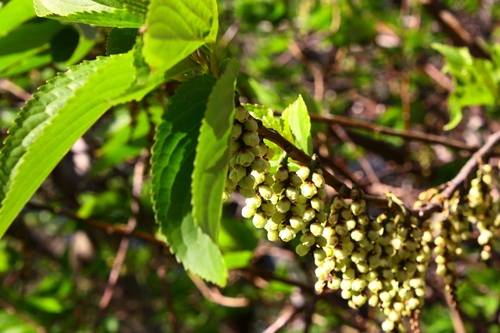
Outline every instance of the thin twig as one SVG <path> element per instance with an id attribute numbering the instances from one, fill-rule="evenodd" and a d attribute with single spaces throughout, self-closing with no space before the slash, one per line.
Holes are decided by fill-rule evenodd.
<path id="1" fill-rule="evenodd" d="M 454 305 L 453 302 L 452 297 L 448 291 L 444 291 L 446 301 L 450 310 L 450 315 L 454 329 L 456 333 L 466 333 L 466 331 L 464 323 L 459 311 L 458 311 L 456 303 Z"/>
<path id="2" fill-rule="evenodd" d="M 320 121 L 331 124 L 338 124 L 350 127 L 364 128 L 376 133 L 380 133 L 400 137 L 411 140 L 416 140 L 430 143 L 439 144 L 449 147 L 472 152 L 476 151 L 481 147 L 475 146 L 470 146 L 457 140 L 447 138 L 437 135 L 413 131 L 402 131 L 374 124 L 360 120 L 350 118 L 336 115 L 328 115 L 323 116 L 315 114 L 310 114 L 311 120 Z M 281 115 L 281 112 L 275 112 L 275 115 Z"/>
<path id="3" fill-rule="evenodd" d="M 132 197 L 131 206 L 132 214 L 127 223 L 126 228 L 127 234 L 121 240 L 119 246 L 108 280 L 107 284 L 99 305 L 99 309 L 94 326 L 94 331 L 96 331 L 104 318 L 107 309 L 113 296 L 114 289 L 118 280 L 120 270 L 125 259 L 130 240 L 130 235 L 137 225 L 137 218 L 140 208 L 139 200 L 144 176 L 144 163 L 147 158 L 148 153 L 143 153 L 139 158 L 135 164 L 132 191 Z"/>
<path id="4" fill-rule="evenodd" d="M 0 82 L 0 90 L 5 90 L 11 93 L 20 99 L 24 101 L 29 101 L 32 97 L 32 96 L 22 88 L 17 85 L 9 80 L 5 79 L 1 79 Z"/>
<path id="5" fill-rule="evenodd" d="M 284 307 L 279 316 L 274 323 L 269 326 L 263 333 L 275 333 L 286 326 L 294 317 L 304 309 L 304 306 L 296 308 L 291 305 L 289 305 Z"/>
<path id="6" fill-rule="evenodd" d="M 159 240 L 152 234 L 138 230 L 134 230 L 129 232 L 125 224 L 114 225 L 94 219 L 90 218 L 85 218 L 72 211 L 56 207 L 52 207 L 38 204 L 30 202 L 28 205 L 35 209 L 46 210 L 50 211 L 55 214 L 59 215 L 63 215 L 79 221 L 84 222 L 98 228 L 105 230 L 109 234 L 119 234 L 133 236 L 143 239 L 149 242 L 159 244 L 165 246 L 167 245 L 163 241 Z"/>
<path id="7" fill-rule="evenodd" d="M 387 192 L 387 188 L 381 183 L 373 169 L 368 161 L 364 156 L 360 154 L 356 154 L 356 158 L 361 167 L 364 171 L 370 182 L 377 190 L 380 194 Z M 339 138 L 341 140 L 348 145 L 355 148 L 355 145 L 351 139 L 343 128 L 337 124 L 331 126 L 332 129 Z"/>
<path id="8" fill-rule="evenodd" d="M 453 194 L 472 174 L 477 168 L 480 162 L 484 161 L 484 160 L 500 142 L 500 132 L 496 132 L 489 137 L 484 145 L 475 153 L 473 155 L 462 168 L 458 174 L 450 181 L 447 184 L 443 191 L 439 192 L 442 199 L 450 199 Z M 418 210 L 418 216 L 423 217 L 428 217 L 434 212 L 439 211 L 442 207 L 441 202 L 434 202 Z"/>
<path id="9" fill-rule="evenodd" d="M 209 288 L 207 284 L 203 280 L 197 276 L 193 274 L 188 274 L 190 278 L 205 298 L 212 302 L 223 306 L 230 307 L 247 307 L 250 303 L 250 299 L 243 297 L 238 297 L 234 298 L 225 296 L 220 293 L 218 289 L 214 288 Z"/>
<path id="10" fill-rule="evenodd" d="M 173 304 L 172 298 L 170 292 L 170 287 L 167 281 L 166 276 L 166 267 L 162 265 L 157 269 L 157 273 L 161 281 L 165 299 L 166 302 L 167 314 L 169 321 L 172 327 L 172 331 L 175 333 L 181 332 Z"/>

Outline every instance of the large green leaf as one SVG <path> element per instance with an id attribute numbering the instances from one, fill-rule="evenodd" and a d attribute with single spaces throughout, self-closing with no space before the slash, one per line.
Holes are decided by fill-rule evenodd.
<path id="1" fill-rule="evenodd" d="M 206 43 L 215 43 L 218 30 L 218 12 L 216 0 L 201 0 L 197 1 L 187 0 L 152 0 L 149 9 L 146 22 L 147 28 L 145 35 L 145 43 L 143 52 L 147 62 L 150 66 L 161 71 L 165 71 Z"/>
<path id="2" fill-rule="evenodd" d="M 191 213 L 191 185 L 198 135 L 209 97 L 216 80 L 209 75 L 195 77 L 183 83 L 173 97 L 166 113 L 157 129 L 152 158 L 152 198 L 157 221 L 160 225 L 160 232 L 166 239 L 178 261 L 182 262 L 185 268 L 205 279 L 221 285 L 226 284 L 227 272 L 221 253 L 213 241 L 195 225 Z"/>
<path id="3" fill-rule="evenodd" d="M 225 71 L 214 87 L 210 95 L 197 146 L 192 185 L 193 203 L 193 216 L 197 224 L 217 242 L 218 233 L 222 211 L 222 199 L 229 158 L 229 137 L 232 127 L 234 115 L 234 89 L 240 64 L 233 58 L 227 65 Z"/>
<path id="4" fill-rule="evenodd" d="M 132 52 L 122 55 L 118 55 L 86 62 L 73 68 L 51 80 L 37 92 L 20 113 L 14 124 L 9 130 L 10 135 L 6 139 L 4 147 L 0 151 L 0 238 L 27 201 L 73 144 L 111 105 L 109 99 L 125 92 L 135 79 L 134 54 Z"/>
<path id="5" fill-rule="evenodd" d="M 24 22 L 36 16 L 33 6 L 32 0 L 10 0 L 7 4 L 0 8 L 0 37 L 5 36 L 8 32 Z"/>
<path id="6" fill-rule="evenodd" d="M 34 0 L 35 9 L 38 16 L 59 20 L 84 23 L 101 26 L 111 27 L 138 28 L 144 24 L 144 18 L 136 15 L 125 8 L 120 2 L 113 0 L 100 1 L 86 0 Z"/>
<path id="7" fill-rule="evenodd" d="M 312 153 L 311 122 L 306 105 L 300 94 L 298 99 L 287 107 L 283 113 L 282 116 L 284 120 L 284 129 L 285 133 L 290 133 L 296 146 L 310 156 Z"/>

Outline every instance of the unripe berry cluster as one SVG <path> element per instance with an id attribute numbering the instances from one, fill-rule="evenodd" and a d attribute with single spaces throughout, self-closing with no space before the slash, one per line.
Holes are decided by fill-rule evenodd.
<path id="1" fill-rule="evenodd" d="M 250 199 L 256 197 L 259 186 L 274 183 L 269 173 L 270 166 L 269 161 L 273 155 L 273 150 L 267 147 L 257 132 L 259 126 L 257 122 L 248 112 L 245 108 L 238 106 L 236 110 L 235 118 L 230 138 L 230 158 L 227 177 L 225 187 L 224 199 L 227 200 L 231 193 L 236 190 L 244 196 Z"/>
<path id="2" fill-rule="evenodd" d="M 312 249 L 317 267 L 315 272 L 318 280 L 314 288 L 321 293 L 325 288 L 335 290 L 340 289 L 342 296 L 352 308 L 358 308 L 367 303 L 371 306 L 379 306 L 387 317 L 382 326 L 385 331 L 399 330 L 407 331 L 402 320 L 403 316 L 411 316 L 422 305 L 425 292 L 425 277 L 431 252 L 429 247 L 424 240 L 422 232 L 418 229 L 416 220 L 400 212 L 394 213 L 390 210 L 372 220 L 366 212 L 366 202 L 358 195 L 357 190 L 353 190 L 351 198 L 344 198 L 339 195 L 334 197 L 327 222 L 318 228 L 310 226 L 311 234 L 305 234 L 301 239 L 301 244 L 297 248 L 297 253 L 303 255 L 302 247 L 307 246 Z"/>

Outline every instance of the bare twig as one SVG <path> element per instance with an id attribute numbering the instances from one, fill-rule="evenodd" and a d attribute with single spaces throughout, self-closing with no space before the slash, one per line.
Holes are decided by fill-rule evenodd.
<path id="1" fill-rule="evenodd" d="M 468 161 L 462 168 L 458 174 L 450 181 L 447 184 L 443 191 L 440 192 L 441 198 L 445 199 L 449 199 L 455 192 L 472 174 L 477 168 L 480 162 L 484 160 L 500 142 L 500 132 L 496 132 L 490 136 L 486 142 Z M 439 211 L 442 207 L 441 202 L 434 202 L 424 207 L 419 210 L 417 215 L 421 217 L 428 217 L 434 212 Z"/>
<path id="2" fill-rule="evenodd" d="M 174 333 L 178 333 L 181 332 L 175 311 L 173 305 L 172 297 L 171 297 L 169 284 L 166 279 L 166 267 L 162 265 L 157 269 L 157 273 L 161 281 L 165 299 L 166 303 L 167 313 L 168 318 L 171 325 Z"/>
<path id="3" fill-rule="evenodd" d="M 133 230 L 129 232 L 125 224 L 118 225 L 114 225 L 94 219 L 90 218 L 85 218 L 80 216 L 76 213 L 72 211 L 56 207 L 52 207 L 44 205 L 33 203 L 29 203 L 29 206 L 35 209 L 46 210 L 53 212 L 55 214 L 63 215 L 74 219 L 83 222 L 87 223 L 95 227 L 105 230 L 109 234 L 119 234 L 133 236 L 143 239 L 149 242 L 158 244 L 166 246 L 166 245 L 163 241 L 159 240 L 152 234 L 145 232 L 137 230 Z"/>
<path id="4" fill-rule="evenodd" d="M 203 280 L 197 276 L 193 274 L 188 274 L 190 278 L 205 298 L 217 304 L 228 307 L 245 307 L 249 305 L 251 301 L 247 298 L 243 297 L 232 298 L 234 297 L 228 297 L 221 294 L 218 289 L 214 288 L 209 288 L 207 284 Z"/>
<path id="5" fill-rule="evenodd" d="M 459 311 L 458 311 L 456 303 L 454 305 L 453 302 L 452 297 L 449 292 L 445 291 L 445 296 L 448 306 L 450 310 L 450 315 L 452 322 L 454 328 L 456 333 L 465 333 L 468 331 L 466 331 L 464 323 Z"/>
<path id="6" fill-rule="evenodd" d="M 302 311 L 303 311 L 304 307 L 300 307 L 296 308 L 291 305 L 289 305 L 284 307 L 279 316 L 274 323 L 267 328 L 263 333 L 274 333 L 285 327 L 296 315 Z"/>
<path id="7" fill-rule="evenodd" d="M 451 139 L 436 135 L 413 131 L 401 131 L 359 120 L 336 115 L 328 115 L 322 116 L 314 114 L 309 114 L 312 120 L 320 121 L 331 124 L 338 124 L 350 127 L 364 128 L 376 133 L 380 133 L 395 136 L 401 137 L 405 139 L 421 141 L 436 144 L 441 144 L 448 147 L 474 152 L 480 148 L 476 146 L 470 146 L 457 140 Z M 275 112 L 276 115 L 282 115 L 278 112 Z"/>
<path id="8" fill-rule="evenodd" d="M 24 101 L 29 101 L 32 97 L 30 94 L 20 87 L 9 80 L 5 79 L 1 79 L 0 82 L 0 90 L 4 90 L 9 92 Z"/>
<path id="9" fill-rule="evenodd" d="M 140 207 L 139 201 L 141 188 L 142 188 L 144 172 L 144 164 L 148 155 L 147 153 L 143 153 L 135 164 L 132 191 L 132 196 L 133 198 L 131 204 L 132 215 L 127 222 L 126 229 L 127 234 L 121 239 L 117 253 L 109 276 L 107 285 L 99 304 L 99 309 L 94 326 L 94 331 L 96 331 L 104 318 L 105 313 L 110 303 L 119 275 L 119 273 L 125 259 L 130 240 L 129 236 L 135 228 L 137 224 L 137 217 Z"/>
<path id="10" fill-rule="evenodd" d="M 435 19 L 441 26 L 445 34 L 452 39 L 454 45 L 459 46 L 465 46 L 469 48 L 471 54 L 475 57 L 489 59 L 491 59 L 490 55 L 476 42 L 475 38 L 468 33 L 462 26 L 459 21 L 451 12 L 446 9 L 442 3 L 437 0 L 420 0 L 423 6 Z"/>

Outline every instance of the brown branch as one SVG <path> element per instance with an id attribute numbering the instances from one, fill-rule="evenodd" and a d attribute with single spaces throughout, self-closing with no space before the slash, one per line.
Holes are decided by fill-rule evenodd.
<path id="1" fill-rule="evenodd" d="M 349 127 L 354 127 L 367 129 L 376 133 L 380 133 L 400 137 L 411 140 L 416 140 L 436 144 L 441 144 L 453 148 L 473 152 L 479 149 L 479 147 L 467 145 L 457 140 L 446 138 L 436 135 L 413 131 L 401 131 L 359 120 L 341 116 L 335 115 L 322 116 L 314 114 L 309 114 L 312 120 L 320 121 L 331 124 L 340 124 Z M 281 115 L 281 113 L 274 113 L 276 114 Z"/>
<path id="2" fill-rule="evenodd" d="M 203 280 L 197 276 L 193 274 L 188 274 L 190 278 L 205 298 L 212 302 L 223 306 L 230 307 L 245 307 L 249 305 L 251 301 L 247 298 L 243 297 L 232 298 L 234 297 L 228 297 L 221 294 L 218 289 L 214 288 L 209 288 L 207 284 Z"/>
<path id="3" fill-rule="evenodd" d="M 144 164 L 147 159 L 148 153 L 143 153 L 136 162 L 134 170 L 133 184 L 132 187 L 132 198 L 131 205 L 132 215 L 127 222 L 126 229 L 127 234 L 121 239 L 117 253 L 117 254 L 113 263 L 106 287 L 99 304 L 99 309 L 94 326 L 94 331 L 96 331 L 104 318 L 104 316 L 113 296 L 114 291 L 120 272 L 120 270 L 124 262 L 130 241 L 130 236 L 137 224 L 137 216 L 139 213 L 140 207 L 140 203 L 139 203 L 144 174 Z"/>
<path id="4" fill-rule="evenodd" d="M 9 80 L 5 79 L 1 79 L 0 82 L 0 90 L 4 90 L 9 92 L 11 93 L 20 99 L 24 101 L 29 101 L 32 97 L 32 96 L 22 88 L 15 84 Z"/>
<path id="5" fill-rule="evenodd" d="M 491 60 L 489 53 L 482 48 L 477 42 L 475 38 L 468 33 L 462 26 L 456 16 L 446 9 L 442 3 L 437 0 L 420 0 L 423 6 L 434 18 L 438 22 L 442 28 L 444 33 L 452 40 L 454 45 L 459 46 L 465 46 L 469 48 L 470 52 L 474 57 L 487 59 Z"/>
<path id="6" fill-rule="evenodd" d="M 138 230 L 134 230 L 129 232 L 125 224 L 114 225 L 94 219 L 90 218 L 85 218 L 72 211 L 64 209 L 57 207 L 52 207 L 44 205 L 29 202 L 28 205 L 32 208 L 42 210 L 47 210 L 57 215 L 63 215 L 68 217 L 88 224 L 103 230 L 110 234 L 117 234 L 133 236 L 143 239 L 149 242 L 166 246 L 166 245 L 163 241 L 159 240 L 152 234 Z"/>
<path id="7" fill-rule="evenodd" d="M 445 199 L 449 199 L 460 185 L 464 183 L 467 179 L 476 169 L 479 162 L 492 153 L 494 148 L 500 141 L 500 132 L 496 132 L 490 136 L 486 142 L 469 160 L 460 171 L 458 175 L 449 182 L 441 193 L 441 197 Z M 278 145 L 284 150 L 288 152 L 288 156 L 293 159 L 306 166 L 311 165 L 312 158 L 296 147 L 283 137 L 277 132 L 264 126 L 260 126 L 258 131 L 260 135 Z M 346 197 L 350 196 L 351 190 L 344 184 L 320 165 L 318 167 L 322 169 L 326 183 L 338 192 L 342 191 Z M 413 210 L 408 209 L 412 215 L 422 218 L 428 218 L 434 212 L 440 211 L 442 208 L 441 202 L 435 202 L 420 209 Z M 362 198 L 369 202 L 373 206 L 384 208 L 388 207 L 389 200 L 381 197 L 362 193 Z"/>
<path id="8" fill-rule="evenodd" d="M 167 281 L 166 276 L 166 267 L 162 265 L 162 266 L 158 267 L 157 272 L 162 284 L 162 288 L 164 292 L 165 302 L 166 300 L 167 316 L 169 321 L 172 327 L 172 331 L 175 333 L 181 332 L 173 304 L 173 301 L 170 292 L 170 287 Z"/>
<path id="9" fill-rule="evenodd" d="M 484 145 L 475 153 L 473 155 L 462 168 L 458 174 L 450 181 L 447 184 L 443 191 L 440 192 L 441 198 L 446 199 L 450 199 L 453 194 L 460 186 L 464 184 L 467 180 L 477 168 L 480 163 L 485 160 L 487 156 L 491 154 L 496 145 L 500 143 L 500 132 L 496 132 L 489 137 Z M 416 211 L 418 217 L 429 217 L 434 212 L 440 211 L 442 208 L 441 202 L 434 202 Z"/>
<path id="10" fill-rule="evenodd" d="M 275 333 L 282 329 L 283 328 L 299 313 L 304 310 L 304 306 L 298 307 L 297 308 L 291 305 L 289 305 L 284 307 L 279 316 L 274 323 L 269 326 L 263 333 Z"/>
<path id="11" fill-rule="evenodd" d="M 260 271 L 254 269 L 246 268 L 237 269 L 243 276 L 247 275 L 251 275 L 253 277 L 257 277 L 262 278 L 265 280 L 272 280 L 282 282 L 294 286 L 299 287 L 302 291 L 313 295 L 317 295 L 313 288 L 303 283 L 276 276 L 272 273 Z"/>

